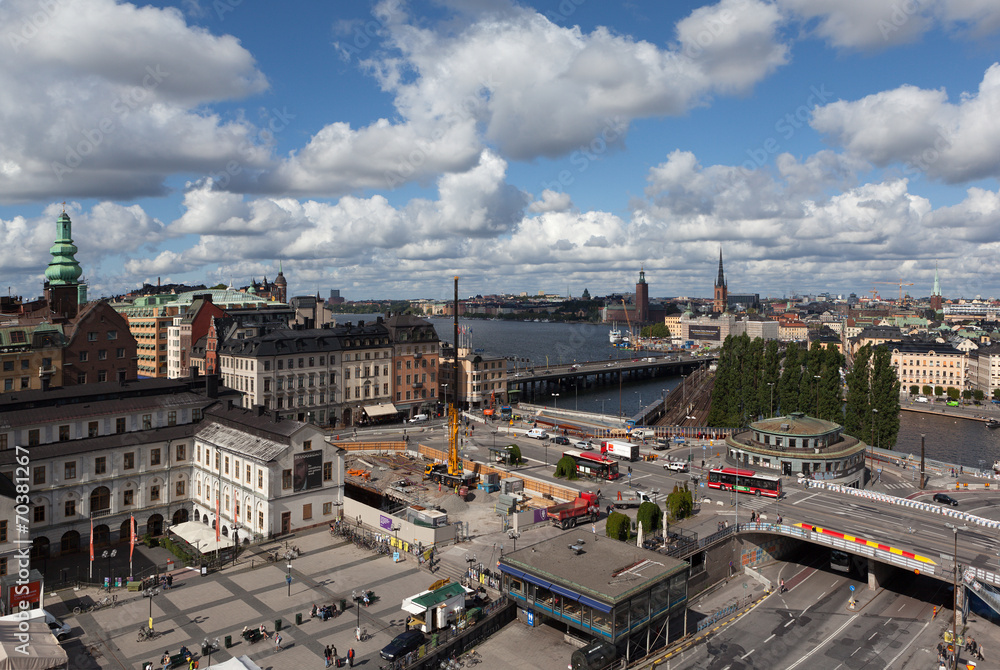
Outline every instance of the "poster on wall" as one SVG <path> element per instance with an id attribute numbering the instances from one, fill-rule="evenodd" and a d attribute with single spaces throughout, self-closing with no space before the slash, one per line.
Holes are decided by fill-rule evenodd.
<path id="1" fill-rule="evenodd" d="M 694 340 L 699 340 L 720 341 L 720 326 L 689 326 L 689 339 Z"/>
<path id="2" fill-rule="evenodd" d="M 293 491 L 304 491 L 322 487 L 322 465 L 323 453 L 319 451 L 294 454 Z"/>

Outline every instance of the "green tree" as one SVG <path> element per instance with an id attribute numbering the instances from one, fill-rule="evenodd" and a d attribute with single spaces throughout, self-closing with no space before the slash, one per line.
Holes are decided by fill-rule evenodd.
<path id="1" fill-rule="evenodd" d="M 738 361 L 734 352 L 736 339 L 732 336 L 727 336 L 720 351 L 711 396 L 711 403 L 707 422 L 709 426 L 722 427 L 734 427 L 738 425 L 739 417 L 739 378 Z"/>
<path id="2" fill-rule="evenodd" d="M 740 358 L 741 364 L 741 420 L 740 425 L 744 426 L 761 418 L 763 414 L 763 407 L 760 401 L 760 395 L 761 371 L 763 367 L 764 349 L 764 341 L 759 338 L 751 339 L 746 333 L 739 337 L 742 351 Z"/>
<path id="3" fill-rule="evenodd" d="M 894 448 L 899 431 L 900 421 L 900 413 L 899 396 L 900 384 L 891 360 L 891 353 L 886 345 L 879 345 L 873 350 L 871 369 L 871 406 L 873 410 L 873 430 L 877 446 L 887 449 Z"/>
<path id="4" fill-rule="evenodd" d="M 693 515 L 693 494 L 687 487 L 686 481 L 682 489 L 675 484 L 674 490 L 668 495 L 666 503 L 668 512 L 670 519 L 676 521 Z"/>
<path id="5" fill-rule="evenodd" d="M 576 466 L 575 460 L 570 456 L 564 456 L 559 459 L 556 465 L 555 476 L 560 478 L 565 477 L 570 480 L 574 480 L 577 479 Z"/>
<path id="6" fill-rule="evenodd" d="M 960 390 L 954 387 L 948 387 L 946 392 L 949 399 L 952 400 L 958 400 L 960 396 Z"/>
<path id="7" fill-rule="evenodd" d="M 915 395 L 919 393 L 919 389 L 918 385 L 912 385 L 909 387 L 909 391 L 910 395 Z"/>
<path id="8" fill-rule="evenodd" d="M 982 402 L 985 397 L 985 393 L 980 389 L 975 389 L 973 392 L 973 396 L 974 400 L 978 402 Z"/>
<path id="9" fill-rule="evenodd" d="M 944 389 L 941 385 L 936 385 L 934 388 L 934 395 L 938 397 L 940 397 L 944 395 Z"/>
<path id="10" fill-rule="evenodd" d="M 668 327 L 662 323 L 656 323 L 642 328 L 639 335 L 643 337 L 662 338 L 667 338 L 671 336 Z"/>
<path id="11" fill-rule="evenodd" d="M 622 541 L 626 541 L 629 539 L 631 522 L 630 518 L 625 514 L 618 512 L 613 512 L 607 517 L 606 524 L 606 536 L 615 539 Z"/>
<path id="12" fill-rule="evenodd" d="M 967 390 L 962 391 L 961 395 L 964 400 L 969 400 L 971 399 L 973 394 L 972 390 Z"/>
<path id="13" fill-rule="evenodd" d="M 801 374 L 801 366 L 800 351 L 796 343 L 790 343 L 786 350 L 777 396 L 779 400 L 781 414 L 786 415 L 799 410 L 799 385 Z"/>
<path id="14" fill-rule="evenodd" d="M 765 346 L 758 390 L 759 394 L 759 405 L 767 416 L 772 416 L 775 408 L 775 392 L 777 391 L 781 373 L 780 356 L 777 340 L 769 340 Z"/>
<path id="15" fill-rule="evenodd" d="M 800 379 L 799 411 L 816 416 L 819 412 L 819 387 L 825 356 L 825 349 L 818 341 L 813 343 L 805 358 L 805 369 Z"/>
<path id="16" fill-rule="evenodd" d="M 1000 388 L 995 388 L 992 393 L 993 400 L 994 399 L 996 399 L 1000 400 Z"/>
<path id="17" fill-rule="evenodd" d="M 653 502 L 642 502 L 638 510 L 636 519 L 637 523 L 642 523 L 643 533 L 649 533 L 654 532 L 662 527 L 662 512 L 657 504 Z"/>
<path id="18" fill-rule="evenodd" d="M 926 396 L 930 396 L 933 392 L 932 386 L 928 385 L 923 385 L 921 391 L 922 395 Z"/>
<path id="19" fill-rule="evenodd" d="M 846 378 L 848 389 L 845 411 L 844 428 L 845 433 L 861 440 L 869 440 L 870 432 L 870 394 L 871 386 L 870 373 L 871 349 L 870 345 L 865 345 L 859 349 L 854 358 L 853 366 Z"/>

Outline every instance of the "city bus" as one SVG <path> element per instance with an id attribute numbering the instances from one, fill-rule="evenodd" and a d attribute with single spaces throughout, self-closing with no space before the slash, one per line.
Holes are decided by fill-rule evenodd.
<path id="1" fill-rule="evenodd" d="M 740 492 L 761 496 L 777 498 L 781 496 L 781 481 L 779 477 L 765 474 L 760 474 L 752 470 L 744 470 L 732 468 L 715 468 L 709 471 L 708 486 L 710 488 L 732 491 L 734 488 Z"/>
<path id="2" fill-rule="evenodd" d="M 582 477 L 607 480 L 615 480 L 619 478 L 618 461 L 604 456 L 600 454 L 575 450 L 568 450 L 563 452 L 563 456 L 573 458 L 576 464 L 577 474 Z"/>

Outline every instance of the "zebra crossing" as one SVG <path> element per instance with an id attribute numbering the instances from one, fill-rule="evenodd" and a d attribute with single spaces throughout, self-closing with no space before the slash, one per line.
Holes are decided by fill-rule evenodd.
<path id="1" fill-rule="evenodd" d="M 898 490 L 915 489 L 916 487 L 914 483 L 910 482 L 901 482 L 897 483 L 887 483 L 880 485 L 883 487 L 890 490 Z"/>

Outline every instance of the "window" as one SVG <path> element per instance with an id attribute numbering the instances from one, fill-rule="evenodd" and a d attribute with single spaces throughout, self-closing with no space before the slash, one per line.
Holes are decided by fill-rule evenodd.
<path id="1" fill-rule="evenodd" d="M 221 456 L 220 452 L 216 451 L 215 456 L 215 469 L 220 471 L 221 467 Z"/>
<path id="2" fill-rule="evenodd" d="M 64 511 L 64 517 L 72 517 L 76 515 L 75 500 L 71 499 L 65 502 Z"/>
<path id="3" fill-rule="evenodd" d="M 150 490 L 150 500 L 160 500 L 160 485 L 151 485 Z"/>
<path id="4" fill-rule="evenodd" d="M 29 378 L 27 377 L 21 377 L 20 384 L 20 388 L 23 389 L 28 389 L 29 387 Z"/>
<path id="5" fill-rule="evenodd" d="M 0 451 L 8 449 L 8 437 L 6 433 L 0 435 Z"/>
<path id="6" fill-rule="evenodd" d="M 124 417 L 116 418 L 116 434 L 120 434 L 125 433 L 127 429 L 126 418 Z"/>
<path id="7" fill-rule="evenodd" d="M 8 520 L 0 520 L 0 543 L 4 543 L 8 541 Z"/>
<path id="8" fill-rule="evenodd" d="M 229 456 L 227 455 L 224 460 L 224 474 L 229 474 L 230 460 Z"/>
<path id="9" fill-rule="evenodd" d="M 59 441 L 68 441 L 70 438 L 70 425 L 60 425 L 58 431 L 59 429 Z"/>
<path id="10" fill-rule="evenodd" d="M 133 469 L 135 465 L 135 456 L 134 452 L 129 452 L 124 454 L 123 459 L 123 468 L 127 470 L 129 469 Z"/>
<path id="11" fill-rule="evenodd" d="M 202 419 L 202 408 L 193 408 L 192 411 L 192 421 L 196 422 Z"/>
<path id="12" fill-rule="evenodd" d="M 168 412 L 167 423 L 168 426 L 173 426 L 177 424 L 177 413 L 174 409 Z"/>
<path id="13" fill-rule="evenodd" d="M 125 348 L 117 348 L 116 351 L 116 357 L 120 359 L 126 358 L 125 357 Z"/>
<path id="14" fill-rule="evenodd" d="M 4 559 L 0 559 L 0 575 L 5 576 L 8 574 L 7 567 L 7 558 L 2 558 Z"/>
<path id="15" fill-rule="evenodd" d="M 107 371 L 105 370 L 99 370 L 98 373 L 98 382 L 106 382 L 107 380 Z"/>
<path id="16" fill-rule="evenodd" d="M 4 391 L 9 391 L 13 390 L 13 379 L 4 379 Z M 78 378 L 78 383 L 85 383 L 86 373 L 81 373 L 84 378 L 84 382 L 80 382 Z"/>
<path id="17" fill-rule="evenodd" d="M 176 456 L 176 460 L 181 461 L 186 460 L 186 444 L 182 443 L 177 445 Z"/>
<path id="18" fill-rule="evenodd" d="M 105 474 L 107 470 L 107 457 L 96 457 L 95 460 L 95 467 L 94 465 L 95 474 Z"/>
<path id="19" fill-rule="evenodd" d="M 98 360 L 107 360 L 107 350 L 103 349 L 102 349 L 98 351 Z"/>
<path id="20" fill-rule="evenodd" d="M 71 461 L 64 464 L 64 479 L 72 479 L 76 478 L 76 461 Z"/>
<path id="21" fill-rule="evenodd" d="M 150 450 L 150 465 L 160 465 L 161 461 L 161 448 L 155 448 Z"/>
<path id="22" fill-rule="evenodd" d="M 134 490 L 130 489 L 123 490 L 123 505 L 129 506 L 134 504 Z"/>
<path id="23" fill-rule="evenodd" d="M 84 362 L 88 361 L 88 355 L 89 355 L 87 351 L 82 351 L 80 352 L 79 353 L 79 360 L 80 362 Z"/>
<path id="24" fill-rule="evenodd" d="M 88 437 L 92 438 L 98 436 L 99 432 L 99 421 L 92 421 L 88 423 Z"/>
<path id="25" fill-rule="evenodd" d="M 312 444 L 311 440 L 305 440 L 303 443 L 303 447 L 304 451 L 308 451 L 312 449 Z"/>
<path id="26" fill-rule="evenodd" d="M 323 465 L 323 481 L 331 481 L 333 478 L 333 462 L 324 462 Z"/>
<path id="27" fill-rule="evenodd" d="M 291 469 L 286 469 L 282 471 L 282 488 L 287 489 L 291 488 L 292 484 L 292 473 Z"/>
<path id="28" fill-rule="evenodd" d="M 264 526 L 264 513 L 261 509 L 261 511 L 258 511 L 258 516 L 257 525 L 258 529 L 262 530 Z"/>
<path id="29" fill-rule="evenodd" d="M 251 477 L 252 473 L 251 470 L 251 465 L 247 463 L 246 468 L 246 482 L 249 484 L 251 481 Z"/>
<path id="30" fill-rule="evenodd" d="M 312 518 L 312 504 L 303 504 L 303 520 L 308 520 Z"/>
<path id="31" fill-rule="evenodd" d="M 175 490 L 177 497 L 181 497 L 185 495 L 185 483 L 182 479 L 176 482 Z"/>
<path id="32" fill-rule="evenodd" d="M 96 342 L 98 338 L 98 333 L 96 332 L 88 332 L 88 342 Z"/>
<path id="33" fill-rule="evenodd" d="M 328 515 L 332 514 L 332 503 L 330 502 L 326 502 L 324 503 L 323 504 L 323 515 Z"/>
<path id="34" fill-rule="evenodd" d="M 39 523 L 45 521 L 45 507 L 40 505 L 34 507 L 33 512 L 34 522 Z"/>
<path id="35" fill-rule="evenodd" d="M 36 466 L 33 470 L 33 484 L 40 485 L 45 483 L 45 466 Z"/>
<path id="36" fill-rule="evenodd" d="M 117 331 L 115 330 L 111 330 L 107 331 L 107 339 L 110 340 L 116 340 L 117 338 Z"/>
<path id="37" fill-rule="evenodd" d="M 258 474 L 258 478 L 257 487 L 262 489 L 263 487 L 263 471 L 260 469 L 258 469 L 257 474 Z"/>
<path id="38" fill-rule="evenodd" d="M 143 430 L 148 430 L 152 428 L 152 418 L 151 414 L 143 414 L 142 417 L 142 426 Z"/>

